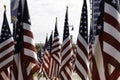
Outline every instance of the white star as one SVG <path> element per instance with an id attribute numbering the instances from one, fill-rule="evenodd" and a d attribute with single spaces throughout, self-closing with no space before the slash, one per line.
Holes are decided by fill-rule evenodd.
<path id="1" fill-rule="evenodd" d="M 84 6 L 84 10 L 86 7 L 87 6 Z"/>
<path id="2" fill-rule="evenodd" d="M 86 14 L 86 11 L 84 11 L 84 14 Z"/>
<path id="3" fill-rule="evenodd" d="M 19 36 L 17 33 L 16 37 L 18 38 Z"/>
<path id="4" fill-rule="evenodd" d="M 8 35 L 11 36 L 11 34 Z"/>
<path id="5" fill-rule="evenodd" d="M 84 31 L 80 30 L 81 33 Z"/>
<path id="6" fill-rule="evenodd" d="M 99 24 L 98 29 L 101 29 L 103 27 L 100 25 Z"/>
<path id="7" fill-rule="evenodd" d="M 111 2 L 114 4 L 116 4 L 116 1 L 114 0 Z"/>
<path id="8" fill-rule="evenodd" d="M 3 37 L 4 40 L 7 38 Z"/>
<path id="9" fill-rule="evenodd" d="M 7 34 L 8 33 L 3 34 L 6 36 Z"/>
<path id="10" fill-rule="evenodd" d="M 85 39 L 87 39 L 87 36 L 85 36 Z"/>
<path id="11" fill-rule="evenodd" d="M 20 12 L 18 12 L 18 17 L 20 14 Z"/>
<path id="12" fill-rule="evenodd" d="M 8 32 L 8 29 L 5 30 Z"/>
<path id="13" fill-rule="evenodd" d="M 5 27 L 7 25 L 4 24 L 3 26 Z"/>

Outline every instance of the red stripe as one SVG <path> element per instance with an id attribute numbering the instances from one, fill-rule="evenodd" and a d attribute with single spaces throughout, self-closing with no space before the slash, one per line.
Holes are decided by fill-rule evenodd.
<path id="1" fill-rule="evenodd" d="M 82 73 L 80 71 L 75 64 L 75 69 L 76 73 L 80 76 L 82 80 L 86 80 Z"/>
<path id="2" fill-rule="evenodd" d="M 120 76 L 120 70 L 115 69 L 111 75 L 110 76 L 110 80 L 118 80 L 118 79 Z"/>
<path id="3" fill-rule="evenodd" d="M 36 50 L 35 46 L 29 43 L 25 42 L 24 43 L 24 48 L 26 48 L 35 52 L 36 52 Z"/>
<path id="4" fill-rule="evenodd" d="M 109 33 L 104 32 L 103 35 L 104 33 L 103 38 L 104 36 L 104 41 L 111 45 L 115 48 L 116 48 L 116 51 L 117 49 L 120 53 L 120 42 L 117 41 L 119 40 L 116 40 L 113 36 L 109 35 Z"/>
<path id="5" fill-rule="evenodd" d="M 24 35 L 28 36 L 32 38 L 33 38 L 33 33 L 31 31 L 24 29 L 23 34 Z"/>
<path id="6" fill-rule="evenodd" d="M 92 80 L 100 80 L 100 78 L 97 67 L 97 64 L 93 55 L 92 56 Z"/>
<path id="7" fill-rule="evenodd" d="M 112 16 L 108 13 L 104 13 L 104 18 L 105 16 L 104 20 L 105 18 L 105 22 L 109 23 L 111 25 L 115 28 L 116 28 L 116 31 L 117 29 L 120 33 L 120 23 Z"/>
<path id="8" fill-rule="evenodd" d="M 77 42 L 77 46 L 82 50 L 86 57 L 87 59 L 89 57 L 88 53 L 86 49 L 83 45 L 79 40 L 78 38 Z"/>
<path id="9" fill-rule="evenodd" d="M 84 62 L 82 58 L 80 57 L 82 56 L 77 55 L 80 53 L 77 53 L 76 58 L 78 60 L 79 64 L 81 64 L 85 70 L 87 74 L 88 72 L 88 68 L 86 64 L 86 62 Z M 76 65 L 77 65 L 77 64 L 76 63 Z M 79 69 L 79 71 L 80 71 L 80 70 Z"/>
<path id="10" fill-rule="evenodd" d="M 0 49 L 0 53 L 1 53 L 6 50 L 10 48 L 10 47 L 14 45 L 14 42 L 12 40 L 10 43 Z"/>

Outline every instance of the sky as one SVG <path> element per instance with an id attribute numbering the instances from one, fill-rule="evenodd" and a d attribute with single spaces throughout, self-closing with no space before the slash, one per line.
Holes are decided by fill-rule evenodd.
<path id="1" fill-rule="evenodd" d="M 57 27 L 58 25 L 58 30 L 61 41 L 62 41 L 63 32 L 64 22 L 66 10 L 66 6 L 68 6 L 68 19 L 69 25 L 74 26 L 74 30 L 72 32 L 71 28 L 73 27 L 68 28 L 70 29 L 70 34 L 73 35 L 73 42 L 76 43 L 79 27 L 80 22 L 81 12 L 83 1 L 84 0 L 28 0 L 28 4 L 30 16 L 32 25 L 31 26 L 32 31 L 34 36 L 35 43 L 44 43 L 46 38 L 46 35 L 47 33 L 49 37 L 51 32 L 53 30 L 54 30 L 55 25 L 55 21 L 56 17 L 58 18 L 58 22 Z M 11 30 L 12 32 L 12 24 L 9 22 L 11 22 L 10 13 L 10 0 L 0 0 L 0 19 L 1 17 L 0 24 L 0 31 L 1 29 L 3 17 L 4 8 L 3 6 L 4 4 L 8 7 L 6 8 L 7 10 L 7 15 L 9 23 Z M 88 8 L 89 6 L 89 2 L 87 2 L 88 4 Z"/>

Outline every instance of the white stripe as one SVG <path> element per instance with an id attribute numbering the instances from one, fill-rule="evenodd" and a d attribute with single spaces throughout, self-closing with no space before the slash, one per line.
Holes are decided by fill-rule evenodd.
<path id="1" fill-rule="evenodd" d="M 52 49 L 52 53 L 60 49 L 60 46 Z"/>
<path id="2" fill-rule="evenodd" d="M 64 72 L 62 70 L 61 75 L 63 76 L 64 80 L 68 80 Z"/>
<path id="3" fill-rule="evenodd" d="M 27 68 L 27 75 L 29 75 L 31 71 L 35 66 L 35 64 L 30 62 Z"/>
<path id="4" fill-rule="evenodd" d="M 34 40 L 32 40 L 34 39 L 28 36 L 24 35 L 24 42 L 31 44 L 34 46 L 35 44 Z"/>
<path id="5" fill-rule="evenodd" d="M 100 80 L 105 80 L 105 72 L 104 74 L 105 70 L 104 72 L 103 58 L 101 50 L 101 48 L 99 40 L 99 36 L 96 36 L 95 39 L 94 51 L 94 55 L 97 66 L 97 68 L 100 78 Z"/>
<path id="6" fill-rule="evenodd" d="M 30 24 L 24 23 L 23 24 L 23 28 L 29 31 L 31 31 L 31 29 Z"/>
<path id="7" fill-rule="evenodd" d="M 11 80 L 15 80 L 15 75 L 13 74 L 13 70 L 11 70 L 10 74 L 11 72 Z"/>
<path id="8" fill-rule="evenodd" d="M 72 44 L 71 44 L 67 45 L 67 46 L 62 52 L 62 58 L 66 53 L 66 52 L 72 48 Z"/>
<path id="9" fill-rule="evenodd" d="M 10 56 L 10 57 L 6 59 L 0 63 L 0 68 L 4 67 L 5 65 L 12 61 L 13 61 L 13 56 Z"/>
<path id="10" fill-rule="evenodd" d="M 44 55 L 44 59 L 48 61 L 46 62 L 49 62 L 48 56 L 46 55 Z"/>
<path id="11" fill-rule="evenodd" d="M 59 57 L 54 54 L 53 56 L 59 63 L 60 61 Z M 59 54 L 59 53 L 58 52 L 58 54 Z"/>
<path id="12" fill-rule="evenodd" d="M 120 13 L 113 7 L 107 3 L 105 3 L 105 12 L 111 15 L 112 16 L 120 23 Z"/>
<path id="13" fill-rule="evenodd" d="M 88 77 L 88 76 L 85 70 L 82 65 L 81 65 L 77 59 L 76 60 L 75 62 L 76 66 L 83 75 L 85 78 L 86 80 Z"/>
<path id="14" fill-rule="evenodd" d="M 68 61 L 71 57 L 73 53 L 71 51 L 65 58 L 62 62 L 61 67 L 65 65 L 66 61 L 67 63 Z"/>
<path id="15" fill-rule="evenodd" d="M 48 69 L 49 65 L 48 66 L 47 61 L 46 63 L 44 59 L 43 62 Z"/>
<path id="16" fill-rule="evenodd" d="M 104 49 L 103 50 L 107 53 L 109 53 L 107 54 L 111 56 L 115 59 L 120 63 L 120 52 L 114 48 L 114 47 L 109 44 L 105 42 L 103 42 Z"/>
<path id="17" fill-rule="evenodd" d="M 22 67 L 21 62 L 20 53 L 19 55 L 18 62 L 19 60 L 18 64 L 18 68 L 17 66 L 18 70 L 18 80 L 23 80 L 23 74 L 22 69 L 21 65 Z"/>
<path id="18" fill-rule="evenodd" d="M 51 72 L 52 74 L 52 70 L 54 63 L 53 65 L 53 60 L 54 59 L 50 58 L 50 64 L 49 68 L 49 77 L 53 77 L 51 76 L 50 75 L 52 75 Z"/>
<path id="19" fill-rule="evenodd" d="M 71 39 L 69 35 L 63 42 L 62 47 Z"/>
<path id="20" fill-rule="evenodd" d="M 78 39 L 85 48 L 87 51 L 88 53 L 88 45 L 81 35 L 79 33 L 78 38 Z"/>
<path id="21" fill-rule="evenodd" d="M 77 50 L 78 54 L 86 64 L 87 68 L 89 66 L 89 62 L 83 51 L 77 46 Z"/>
<path id="22" fill-rule="evenodd" d="M 19 62 L 20 54 L 18 53 L 17 52 L 14 56 L 14 58 L 17 68 L 19 67 Z"/>
<path id="23" fill-rule="evenodd" d="M 117 29 L 116 31 L 116 28 L 115 28 L 111 25 L 105 22 L 104 23 L 104 31 L 111 35 L 113 37 L 117 40 L 118 40 L 119 43 L 120 41 L 120 33 Z"/>
<path id="24" fill-rule="evenodd" d="M 24 54 L 34 59 L 36 59 L 36 61 L 38 61 L 37 56 L 37 54 L 33 51 L 29 49 L 24 48 Z"/>
<path id="25" fill-rule="evenodd" d="M 4 73 L 2 70 L 1 75 L 4 80 L 10 80 L 6 74 L 5 75 L 5 71 Z"/>
<path id="26" fill-rule="evenodd" d="M 13 38 L 11 37 L 5 41 L 1 43 L 0 44 L 0 49 L 5 46 L 12 42 L 13 42 Z"/>
<path id="27" fill-rule="evenodd" d="M 67 67 L 69 66 L 66 66 L 65 69 L 68 75 L 69 74 L 71 77 L 72 71 L 69 71 L 71 70 Z"/>
<path id="28" fill-rule="evenodd" d="M 52 47 L 53 47 L 59 44 L 58 42 L 54 42 L 52 45 Z"/>
<path id="29" fill-rule="evenodd" d="M 7 55 L 12 51 L 14 50 L 14 46 L 12 46 L 8 48 L 4 51 L 0 53 L 0 58 L 1 58 Z"/>

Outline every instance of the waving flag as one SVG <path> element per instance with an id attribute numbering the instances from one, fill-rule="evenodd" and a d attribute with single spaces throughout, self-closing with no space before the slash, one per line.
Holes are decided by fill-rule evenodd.
<path id="1" fill-rule="evenodd" d="M 105 76 L 104 71 L 105 70 L 104 67 L 103 59 L 102 52 L 103 47 L 102 44 L 102 40 L 103 26 L 103 22 L 104 14 L 103 16 L 104 6 L 104 0 L 99 1 L 100 2 L 97 1 L 95 1 L 99 3 L 98 4 L 98 6 L 97 4 L 95 8 L 95 6 L 92 8 L 96 9 L 97 6 L 96 14 L 100 13 L 99 14 L 99 15 L 96 16 L 98 17 L 93 16 L 93 19 L 94 17 L 96 21 L 96 25 L 93 29 L 94 33 L 93 35 L 95 38 L 94 42 L 93 43 L 95 44 L 92 44 L 92 59 L 91 57 L 92 64 L 91 68 L 93 68 L 91 70 L 92 80 L 97 80 L 95 79 L 100 80 L 105 80 Z"/>
<path id="2" fill-rule="evenodd" d="M 15 60 L 14 58 L 16 65 L 14 65 L 15 69 L 13 69 L 14 71 L 12 72 L 16 72 L 16 74 L 14 73 L 15 76 L 14 77 L 15 80 L 29 80 L 33 79 L 33 76 L 35 72 L 39 69 L 39 66 L 37 57 L 35 45 L 33 41 L 33 36 L 30 26 L 31 24 L 29 14 L 27 3 L 27 2 L 28 1 L 24 0 L 24 5 L 21 1 L 21 0 L 19 2 L 19 4 L 17 18 L 18 18 L 15 35 L 15 39 L 16 43 L 15 48 Z M 16 71 L 17 69 L 17 72 Z"/>
<path id="3" fill-rule="evenodd" d="M 120 79 L 120 10 L 119 12 L 120 5 L 117 4 L 119 4 L 118 1 L 120 0 L 105 0 L 104 18 L 104 26 L 103 41 L 103 54 L 104 60 L 106 64 L 105 66 L 106 70 L 105 68 L 106 78 L 108 80 L 118 80 L 119 77 Z M 111 72 L 110 73 L 108 69 L 108 65 L 110 65 L 112 69 L 111 68 Z"/>
<path id="4" fill-rule="evenodd" d="M 51 73 L 50 73 L 52 77 L 53 78 L 57 78 L 58 76 L 59 71 L 60 67 L 60 57 L 61 59 L 60 51 L 60 47 L 61 49 L 59 39 L 59 34 L 57 28 L 57 17 L 56 19 L 55 28 L 54 33 L 54 37 L 52 45 L 51 56 L 52 60 L 51 61 L 52 65 L 51 63 Z"/>
<path id="5" fill-rule="evenodd" d="M 80 24 L 78 37 L 77 40 L 77 51 L 75 65 L 75 69 L 78 74 L 81 78 L 83 80 L 89 80 L 89 60 L 88 47 L 89 49 L 88 44 L 88 20 L 87 9 L 87 5 L 86 0 L 84 0 L 83 6 L 82 9 L 81 20 Z"/>
<path id="6" fill-rule="evenodd" d="M 52 43 L 52 32 L 51 35 L 48 41 L 47 42 L 47 38 L 46 36 L 46 40 L 44 48 L 45 50 L 43 58 L 43 69 L 45 77 L 48 78 L 49 76 L 50 62 L 50 54 Z"/>
<path id="7" fill-rule="evenodd" d="M 6 8 L 4 12 L 4 17 L 1 31 L 0 40 L 0 77 L 1 75 L 0 79 L 2 80 L 3 77 L 3 80 L 7 80 L 10 79 L 10 74 L 9 76 L 10 73 L 10 69 L 9 71 L 10 66 L 12 66 L 13 61 L 14 47 L 14 43 L 13 38 L 11 34 L 11 33 L 7 19 L 6 14 Z"/>
<path id="8" fill-rule="evenodd" d="M 61 58 L 61 63 L 60 76 L 61 80 L 72 80 L 71 76 L 72 72 L 72 65 L 71 64 L 73 51 L 72 53 L 72 47 L 71 38 L 69 32 L 68 16 L 68 6 L 67 8 L 65 18 L 64 28 L 63 39 L 62 47 Z"/>

